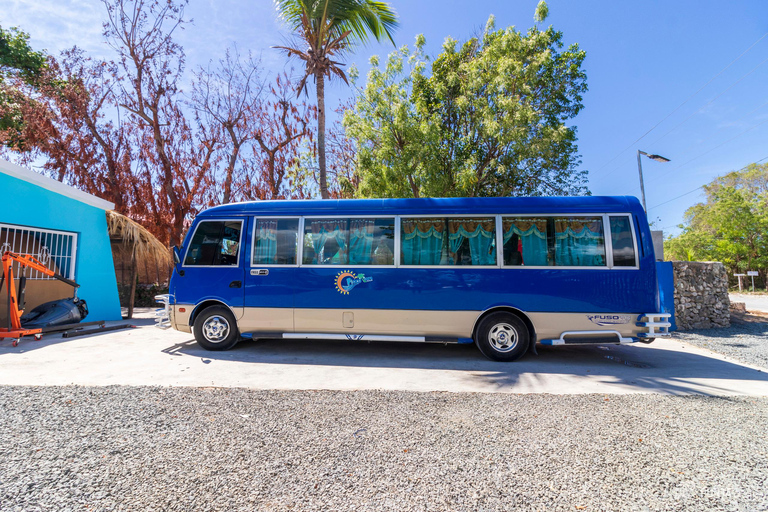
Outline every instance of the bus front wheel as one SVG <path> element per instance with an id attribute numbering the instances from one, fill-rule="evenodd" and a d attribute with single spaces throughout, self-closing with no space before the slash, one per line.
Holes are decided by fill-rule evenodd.
<path id="1" fill-rule="evenodd" d="M 495 312 L 482 319 L 477 328 L 475 335 L 475 342 L 481 352 L 488 358 L 495 361 L 508 362 L 517 360 L 527 351 L 530 340 L 530 333 L 524 322 L 516 315 L 505 312 Z"/>
<path id="2" fill-rule="evenodd" d="M 229 309 L 221 306 L 211 306 L 202 311 L 195 319 L 194 324 L 194 335 L 197 342 L 200 346 L 207 350 L 218 351 L 227 350 L 233 347 L 237 343 L 239 336 L 236 321 L 234 317 Z"/>

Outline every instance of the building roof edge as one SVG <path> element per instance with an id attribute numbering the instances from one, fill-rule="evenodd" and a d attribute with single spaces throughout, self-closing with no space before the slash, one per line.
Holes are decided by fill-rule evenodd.
<path id="1" fill-rule="evenodd" d="M 105 200 L 83 191 L 48 177 L 36 172 L 3 159 L 0 159 L 0 172 L 5 174 L 35 185 L 50 191 L 78 201 L 103 210 L 110 210 L 114 209 L 114 203 Z"/>

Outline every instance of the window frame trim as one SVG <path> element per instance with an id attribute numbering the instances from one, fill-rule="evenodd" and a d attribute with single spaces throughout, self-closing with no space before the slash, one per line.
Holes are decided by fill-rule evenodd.
<path id="1" fill-rule="evenodd" d="M 345 266 L 357 268 L 369 268 L 442 269 L 493 269 L 570 270 L 640 270 L 640 248 L 637 229 L 634 222 L 634 215 L 628 212 L 596 213 L 531 213 L 519 214 L 511 213 L 431 214 L 383 215 L 379 214 L 361 215 L 315 215 L 305 216 L 301 215 L 261 216 L 254 214 L 243 217 L 212 218 L 199 221 L 196 225 L 185 251 L 181 268 L 228 268 L 239 267 L 243 244 L 245 223 L 248 218 L 254 220 L 251 235 L 251 249 L 249 253 L 249 268 L 263 267 L 288 268 L 325 268 L 338 269 Z M 606 254 L 606 266 L 549 266 L 503 265 L 503 221 L 505 217 L 527 218 L 532 217 L 602 217 Z M 497 265 L 403 265 L 401 259 L 401 223 L 403 219 L 424 218 L 495 218 L 497 253 Z M 348 264 L 330 265 L 326 264 L 320 265 L 303 264 L 304 248 L 303 237 L 307 219 L 351 219 L 353 218 L 394 219 L 394 265 L 354 265 Z M 185 263 L 193 239 L 199 227 L 204 222 L 240 222 L 239 252 L 237 263 L 229 265 L 189 265 Z M 273 264 L 255 265 L 251 263 L 254 248 L 256 223 L 257 219 L 298 219 L 298 230 L 297 264 Z M 610 228 L 610 217 L 626 217 L 629 222 L 634 246 L 635 266 L 615 266 L 613 259 L 613 243 Z"/>
<path id="2" fill-rule="evenodd" d="M 249 257 L 250 268 L 269 268 L 273 267 L 278 268 L 294 268 L 299 266 L 300 250 L 302 245 L 301 241 L 301 237 L 298 236 L 302 227 L 302 216 L 266 216 L 250 215 L 249 217 L 253 222 L 253 226 L 251 234 L 251 249 Z M 297 228 L 297 244 L 296 253 L 297 263 L 293 264 L 279 264 L 275 263 L 269 264 L 253 264 L 253 254 L 255 250 L 255 232 L 258 219 L 285 220 L 290 220 L 294 219 L 298 221 Z"/>
<path id="3" fill-rule="evenodd" d="M 219 218 L 203 219 L 197 223 L 185 251 L 181 267 L 184 268 L 227 268 L 240 267 L 240 257 L 244 251 L 242 251 L 245 217 L 235 218 Z M 186 259 L 197 231 L 202 223 L 207 222 L 239 222 L 241 226 L 240 231 L 238 245 L 238 257 L 236 263 L 231 265 L 186 265 Z"/>

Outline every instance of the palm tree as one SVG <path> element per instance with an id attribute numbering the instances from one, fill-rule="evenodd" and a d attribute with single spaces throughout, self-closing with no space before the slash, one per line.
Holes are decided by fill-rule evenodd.
<path id="1" fill-rule="evenodd" d="M 318 107 L 318 155 L 320 192 L 323 199 L 329 198 L 326 174 L 325 141 L 325 104 L 324 97 L 325 77 L 337 76 L 348 84 L 347 78 L 341 67 L 343 63 L 331 59 L 340 58 L 353 43 L 365 43 L 372 34 L 378 42 L 384 34 L 394 44 L 391 33 L 398 25 L 397 15 L 388 3 L 374 0 L 275 0 L 278 12 L 298 37 L 303 49 L 298 48 L 298 42 L 291 47 L 283 46 L 275 47 L 286 51 L 289 57 L 296 55 L 305 62 L 305 74 L 298 86 L 297 95 L 306 90 L 307 80 L 311 75 L 315 78 Z"/>

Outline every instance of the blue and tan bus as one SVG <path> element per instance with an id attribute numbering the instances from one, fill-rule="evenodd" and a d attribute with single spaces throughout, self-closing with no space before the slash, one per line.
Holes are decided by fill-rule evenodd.
<path id="1" fill-rule="evenodd" d="M 635 197 L 562 197 L 554 198 L 481 198 L 270 201 L 229 204 L 208 209 L 196 217 L 181 248 L 174 248 L 176 262 L 168 296 L 170 324 L 176 329 L 193 333 L 202 348 L 226 351 L 243 338 L 265 338 L 475 343 L 483 354 L 496 361 L 513 361 L 540 344 L 635 343 L 668 334 L 670 322 L 660 298 L 653 246 L 645 213 Z"/>

